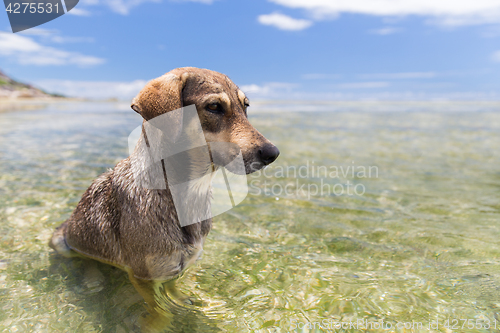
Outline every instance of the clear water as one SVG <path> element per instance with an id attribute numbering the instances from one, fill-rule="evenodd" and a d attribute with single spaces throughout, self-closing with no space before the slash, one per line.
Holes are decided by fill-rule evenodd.
<path id="1" fill-rule="evenodd" d="M 367 108 L 352 107 L 331 112 L 258 112 L 250 116 L 252 123 L 281 149 L 281 157 L 267 172 L 249 176 L 250 194 L 240 206 L 214 219 L 214 227 L 207 240 L 203 259 L 185 273 L 178 285 L 183 292 L 200 298 L 205 302 L 202 307 L 171 305 L 172 321 L 165 331 L 180 332 L 288 332 L 300 326 L 299 332 L 364 331 L 363 326 L 336 329 L 325 325 L 361 321 L 394 326 L 392 330 L 371 325 L 370 331 L 433 331 L 478 332 L 497 331 L 500 323 L 500 112 L 491 109 L 463 112 L 423 106 L 411 111 L 378 105 L 378 112 L 367 112 Z M 84 260 L 60 258 L 47 245 L 52 231 L 69 216 L 84 191 L 95 177 L 127 156 L 127 136 L 141 121 L 135 113 L 112 104 L 60 104 L 41 110 L 0 114 L 0 332 L 135 332 L 146 312 L 142 300 L 121 270 L 102 265 L 98 267 L 105 278 L 98 284 L 87 274 Z M 404 329 L 395 325 L 410 322 L 423 324 Z M 325 190 L 317 194 L 316 184 Z M 428 327 L 438 319 L 439 326 Z M 360 195 L 352 194 L 355 185 Z"/>

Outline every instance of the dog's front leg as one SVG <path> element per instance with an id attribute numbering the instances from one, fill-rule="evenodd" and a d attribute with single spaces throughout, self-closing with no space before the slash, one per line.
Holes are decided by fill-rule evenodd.
<path id="1" fill-rule="evenodd" d="M 190 296 L 182 292 L 177 288 L 176 283 L 177 279 L 173 279 L 173 280 L 168 281 L 163 284 L 164 287 L 166 292 L 174 299 L 185 304 L 190 305 L 203 306 L 203 302 L 199 299 L 195 297 Z"/>

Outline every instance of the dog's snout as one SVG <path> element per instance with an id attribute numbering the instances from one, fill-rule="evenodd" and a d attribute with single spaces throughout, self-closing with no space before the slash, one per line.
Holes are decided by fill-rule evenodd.
<path id="1" fill-rule="evenodd" d="M 261 160 L 264 165 L 268 165 L 275 161 L 279 155 L 280 154 L 279 149 L 275 146 L 271 144 L 263 147 L 264 148 L 259 149 L 259 156 Z"/>

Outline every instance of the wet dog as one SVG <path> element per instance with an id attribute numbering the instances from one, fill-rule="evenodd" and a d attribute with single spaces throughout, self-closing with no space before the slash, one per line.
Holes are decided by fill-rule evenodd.
<path id="1" fill-rule="evenodd" d="M 201 254 L 204 241 L 212 226 L 212 218 L 184 226 L 180 224 L 170 189 L 149 189 L 139 186 L 134 178 L 134 165 L 140 165 L 144 156 L 137 147 L 130 156 L 117 164 L 114 169 L 99 176 L 86 191 L 69 219 L 55 230 L 49 245 L 59 253 L 68 257 L 76 256 L 89 258 L 121 268 L 127 272 L 132 282 L 148 303 L 154 303 L 154 297 L 144 289 L 145 281 L 167 281 L 175 278 L 196 261 Z M 195 105 L 205 140 L 208 144 L 222 142 L 238 145 L 244 161 L 244 169 L 247 174 L 256 171 L 273 162 L 279 156 L 279 150 L 250 124 L 247 117 L 248 98 L 226 75 L 209 70 L 189 67 L 176 69 L 148 83 L 132 102 L 132 109 L 144 117 L 142 140 L 147 140 L 144 129 L 145 123 L 155 118 L 188 105 Z M 189 303 L 171 284 L 170 291 Z"/>

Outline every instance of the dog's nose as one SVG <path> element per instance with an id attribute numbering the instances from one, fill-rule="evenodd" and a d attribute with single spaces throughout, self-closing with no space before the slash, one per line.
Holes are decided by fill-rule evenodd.
<path id="1" fill-rule="evenodd" d="M 259 155 L 261 160 L 264 165 L 268 165 L 275 161 L 277 157 L 278 157 L 280 153 L 277 147 L 271 144 L 272 145 L 267 145 L 265 146 L 261 149 L 259 149 Z"/>

